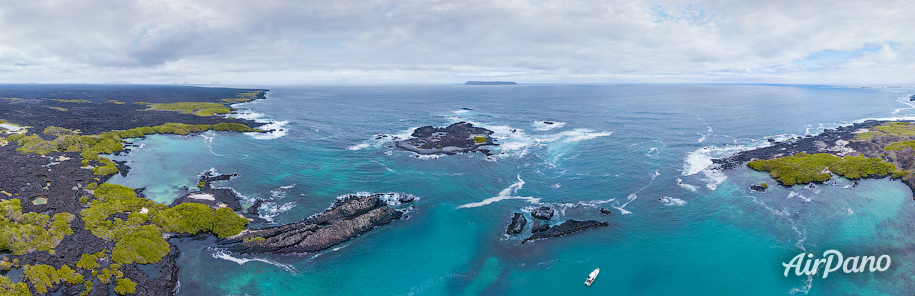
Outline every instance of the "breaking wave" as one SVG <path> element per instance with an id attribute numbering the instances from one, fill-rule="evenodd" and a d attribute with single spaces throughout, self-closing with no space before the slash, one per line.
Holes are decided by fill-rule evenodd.
<path id="1" fill-rule="evenodd" d="M 469 208 L 478 207 L 494 203 L 500 201 L 508 199 L 519 199 L 526 200 L 531 203 L 539 203 L 540 198 L 526 197 L 514 196 L 512 195 L 522 188 L 525 183 L 520 177 L 520 175 L 517 175 L 518 182 L 514 183 L 507 188 L 503 189 L 497 196 L 489 198 L 479 202 L 472 203 L 468 203 L 457 207 L 458 208 Z"/>

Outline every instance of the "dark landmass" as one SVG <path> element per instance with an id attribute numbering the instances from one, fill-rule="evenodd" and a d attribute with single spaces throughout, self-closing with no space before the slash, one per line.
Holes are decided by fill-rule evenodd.
<path id="1" fill-rule="evenodd" d="M 561 224 L 551 227 L 544 231 L 534 233 L 529 237 L 522 240 L 522 243 L 533 240 L 549 238 L 561 236 L 581 231 L 590 228 L 597 228 L 606 226 L 610 226 L 608 222 L 602 222 L 594 220 L 579 221 L 575 220 L 567 220 Z"/>
<path id="2" fill-rule="evenodd" d="M 473 124 L 465 122 L 458 122 L 445 127 L 440 127 L 426 126 L 415 129 L 410 138 L 403 140 L 395 141 L 395 146 L 399 148 L 421 154 L 444 154 L 451 155 L 466 152 L 478 151 L 487 155 L 491 155 L 488 149 L 480 148 L 489 145 L 497 145 L 492 137 L 493 131 L 483 128 L 473 126 Z"/>
<path id="3" fill-rule="evenodd" d="M 116 86 L 84 86 L 78 85 L 42 86 L 0 85 L 0 119 L 23 126 L 30 126 L 37 131 L 53 126 L 79 131 L 83 134 L 99 134 L 110 131 L 131 129 L 146 126 L 156 126 L 168 123 L 203 124 L 214 124 L 223 122 L 238 123 L 251 127 L 259 126 L 255 121 L 225 118 L 218 116 L 201 116 L 169 111 L 149 110 L 148 103 L 207 102 L 227 105 L 248 100 L 263 99 L 266 91 L 254 89 L 243 89 L 132 85 Z"/>
<path id="4" fill-rule="evenodd" d="M 612 213 L 613 212 L 604 208 L 600 208 L 600 213 L 604 215 L 611 215 Z"/>
<path id="5" fill-rule="evenodd" d="M 534 233 L 545 231 L 549 229 L 550 227 L 548 223 L 546 222 L 541 222 L 541 220 L 535 219 L 532 226 L 531 231 L 532 235 Z"/>
<path id="6" fill-rule="evenodd" d="M 519 85 L 515 82 L 493 81 L 492 81 L 468 81 L 463 85 Z"/>
<path id="7" fill-rule="evenodd" d="M 522 232 L 523 228 L 526 224 L 527 220 L 522 213 L 514 213 L 512 218 L 506 230 L 506 234 L 511 235 L 516 234 Z"/>
<path id="8" fill-rule="evenodd" d="M 178 284 L 177 249 L 162 238 L 162 232 L 179 233 L 217 233 L 221 235 L 241 231 L 243 224 L 223 225 L 227 220 L 246 221 L 232 212 L 216 211 L 187 202 L 178 202 L 170 207 L 143 199 L 142 190 L 104 184 L 114 173 L 126 174 L 129 168 L 123 163 L 116 163 L 96 154 L 127 152 L 119 140 L 155 133 L 194 134 L 201 126 L 167 125 L 172 123 L 207 124 L 203 129 L 249 130 L 256 122 L 173 111 L 153 110 L 150 103 L 204 102 L 227 110 L 229 104 L 264 98 L 265 90 L 156 86 L 33 85 L 0 85 L 0 122 L 28 127 L 24 135 L 15 135 L 0 127 L 0 200 L 4 210 L 0 234 L 11 239 L 0 244 L 2 255 L 0 270 L 16 269 L 24 272 L 22 277 L 0 282 L 0 291 L 14 295 L 109 295 L 112 290 L 118 294 L 173 295 Z M 235 211 L 241 210 L 236 197 L 229 189 L 210 188 L 209 182 L 228 179 L 232 175 L 208 176 L 201 177 L 201 194 L 210 194 L 218 204 L 209 204 L 211 208 L 228 207 Z M 178 212 L 185 212 L 210 222 L 187 220 Z M 136 219 L 135 215 L 146 211 L 159 220 L 146 217 Z M 112 131 L 126 131 L 120 134 L 100 135 Z M 181 225 L 168 225 L 169 221 L 180 221 Z M 52 216 L 53 222 L 29 222 L 45 220 Z M 97 170 L 109 164 L 111 169 Z"/>
<path id="9" fill-rule="evenodd" d="M 915 101 L 915 94 L 911 95 L 909 97 L 910 101 Z"/>
<path id="10" fill-rule="evenodd" d="M 883 121 L 869 120 L 864 122 L 827 130 L 819 135 L 794 138 L 780 142 L 770 139 L 771 146 L 754 149 L 740 152 L 730 157 L 711 160 L 718 168 L 728 170 L 755 160 L 770 160 L 795 155 L 799 153 L 813 154 L 824 153 L 840 157 L 849 156 L 863 156 L 869 158 L 876 158 L 896 166 L 900 171 L 893 173 L 893 177 L 901 179 L 915 194 L 915 179 L 912 174 L 915 170 L 915 152 L 910 145 L 915 143 L 915 125 L 910 121 Z M 889 173 L 879 175 L 866 175 L 862 178 L 880 178 L 889 176 Z"/>
<path id="11" fill-rule="evenodd" d="M 243 253 L 266 253 L 285 254 L 294 253 L 298 254 L 318 252 L 349 240 L 363 233 L 402 217 L 402 212 L 391 208 L 376 195 L 365 197 L 353 195 L 337 199 L 329 209 L 321 213 L 297 222 L 280 226 L 257 229 L 249 229 L 239 234 L 217 242 L 234 252 Z"/>
<path id="12" fill-rule="evenodd" d="M 553 217 L 554 213 L 553 209 L 549 207 L 543 206 L 544 207 L 539 207 L 531 210 L 530 214 L 536 219 L 549 220 Z"/>

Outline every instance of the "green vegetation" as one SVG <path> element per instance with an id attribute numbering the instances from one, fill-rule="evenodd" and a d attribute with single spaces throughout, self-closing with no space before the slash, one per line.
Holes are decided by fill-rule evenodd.
<path id="1" fill-rule="evenodd" d="M 80 296 L 86 296 L 90 293 L 91 293 L 93 286 L 93 282 L 91 281 L 85 281 L 84 291 L 80 293 Z"/>
<path id="2" fill-rule="evenodd" d="M 52 220 L 48 215 L 31 212 L 23 213 L 19 199 L 0 200 L 0 250 L 8 250 L 17 255 L 23 254 L 35 251 L 50 251 L 59 244 L 65 235 L 74 234 L 68 223 L 76 217 L 68 213 L 58 213 L 54 215 Z"/>
<path id="3" fill-rule="evenodd" d="M 121 101 L 115 100 L 109 100 L 106 102 L 110 103 L 119 104 L 124 104 L 126 103 Z"/>
<path id="4" fill-rule="evenodd" d="M 39 294 L 47 293 L 48 289 L 61 282 L 61 279 L 56 271 L 52 266 L 41 264 L 32 266 L 26 265 L 24 267 L 24 274 L 30 283 L 31 282 L 35 289 Z"/>
<path id="5" fill-rule="evenodd" d="M 100 267 L 97 260 L 100 259 L 96 255 L 92 254 L 82 254 L 80 260 L 76 262 L 76 267 L 79 268 L 89 270 L 95 269 Z"/>
<path id="6" fill-rule="evenodd" d="M 177 102 L 179 103 L 157 104 L 147 104 L 151 110 L 177 111 L 188 114 L 194 114 L 200 116 L 211 116 L 215 114 L 225 114 L 230 113 L 230 110 L 220 103 L 198 102 Z"/>
<path id="7" fill-rule="evenodd" d="M 89 100 L 81 99 L 54 99 L 53 101 L 63 102 L 70 103 L 90 103 L 90 101 Z"/>
<path id="8" fill-rule="evenodd" d="M 761 183 L 761 187 L 766 188 L 770 187 L 769 186 L 767 183 L 763 182 Z"/>
<path id="9" fill-rule="evenodd" d="M 63 265 L 57 272 L 60 279 L 72 285 L 81 284 L 84 282 L 84 278 L 82 274 L 77 273 L 67 265 Z"/>
<path id="10" fill-rule="evenodd" d="M 0 295 L 19 296 L 30 296 L 32 295 L 28 288 L 27 283 L 23 282 L 12 283 L 10 279 L 4 276 L 0 276 Z"/>
<path id="11" fill-rule="evenodd" d="M 911 148 L 915 151 L 915 140 L 909 140 L 905 141 L 895 142 L 884 147 L 884 150 L 892 150 L 897 151 L 907 147 Z"/>
<path id="12" fill-rule="evenodd" d="M 894 165 L 877 158 L 866 158 L 862 156 L 855 157 L 847 156 L 843 158 L 824 153 L 814 154 L 799 153 L 793 156 L 788 156 L 770 160 L 763 160 L 751 161 L 747 165 L 757 171 L 768 171 L 772 177 L 784 185 L 803 184 L 813 182 L 821 182 L 831 179 L 830 172 L 852 179 L 864 178 L 872 175 L 879 176 L 886 176 L 898 169 Z"/>
<path id="13" fill-rule="evenodd" d="M 121 278 L 116 280 L 117 284 L 115 288 L 115 292 L 120 295 L 123 295 L 135 293 L 136 289 L 136 285 L 133 281 L 128 278 Z"/>
<path id="14" fill-rule="evenodd" d="M 209 231 L 220 237 L 227 237 L 241 232 L 248 221 L 228 208 L 215 210 L 203 204 L 187 203 L 170 208 L 163 204 L 159 204 L 147 199 L 137 197 L 133 189 L 118 185 L 103 183 L 95 189 L 96 199 L 89 204 L 89 208 L 81 212 L 86 229 L 91 231 L 95 235 L 104 239 L 116 241 L 112 254 L 112 260 L 122 264 L 136 263 L 145 264 L 157 262 L 169 252 L 169 245 L 162 237 L 162 231 L 195 234 L 202 231 Z M 130 212 L 126 221 L 117 218 L 107 219 L 110 215 L 121 212 Z M 144 214 L 138 213 L 144 208 L 149 211 Z"/>
<path id="15" fill-rule="evenodd" d="M 248 237 L 243 239 L 243 242 L 260 242 L 265 241 L 265 238 L 263 237 L 257 236 L 259 237 Z"/>
<path id="16" fill-rule="evenodd" d="M 486 142 L 488 140 L 484 137 L 480 137 L 478 136 L 473 138 L 474 142 L 478 144 Z"/>
<path id="17" fill-rule="evenodd" d="M 60 107 L 48 107 L 48 108 L 56 110 L 65 112 L 69 110 L 68 109 Z"/>
<path id="18" fill-rule="evenodd" d="M 36 134 L 25 135 L 26 133 L 12 135 L 7 137 L 8 141 L 16 142 L 21 146 L 16 150 L 23 153 L 30 153 L 45 154 L 57 151 L 80 152 L 84 160 L 94 160 L 100 162 L 101 166 L 92 168 L 96 175 L 110 175 L 118 172 L 116 164 L 108 158 L 98 156 L 98 154 L 110 154 L 123 149 L 122 140 L 128 138 L 133 138 L 153 134 L 177 134 L 182 135 L 209 130 L 247 132 L 256 132 L 260 130 L 250 128 L 242 124 L 234 123 L 220 123 L 212 125 L 192 125 L 176 123 L 168 123 L 159 126 L 151 127 L 141 127 L 128 130 L 107 132 L 100 135 L 79 135 L 79 132 L 58 127 L 49 126 L 44 130 L 45 134 L 56 136 L 55 140 L 47 141 L 42 139 Z"/>
<path id="19" fill-rule="evenodd" d="M 874 127 L 874 129 L 868 132 L 857 134 L 857 140 L 869 140 L 889 136 L 896 136 L 900 137 L 915 136 L 915 124 L 904 122 L 888 122 L 883 125 Z"/>
<path id="20" fill-rule="evenodd" d="M 892 177 L 894 179 L 898 179 L 902 178 L 903 179 L 907 179 L 907 177 L 910 173 L 909 171 L 905 170 L 897 170 L 893 172 Z"/>

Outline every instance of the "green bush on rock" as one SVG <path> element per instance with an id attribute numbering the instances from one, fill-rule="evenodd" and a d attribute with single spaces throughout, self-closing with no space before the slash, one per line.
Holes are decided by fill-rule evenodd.
<path id="1" fill-rule="evenodd" d="M 877 158 L 866 158 L 862 156 L 855 157 L 847 156 L 843 158 L 824 153 L 814 154 L 807 154 L 802 152 L 792 156 L 787 156 L 775 159 L 750 161 L 747 165 L 757 171 L 768 171 L 771 177 L 783 185 L 803 184 L 813 182 L 823 182 L 831 178 L 829 171 L 849 179 L 855 179 L 873 176 L 886 176 L 897 170 L 896 166 Z"/>

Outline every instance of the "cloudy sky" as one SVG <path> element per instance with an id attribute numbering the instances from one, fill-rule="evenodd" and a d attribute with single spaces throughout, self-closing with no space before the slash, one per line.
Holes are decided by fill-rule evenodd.
<path id="1" fill-rule="evenodd" d="M 307 84 L 368 83 L 461 83 L 467 80 L 508 80 L 526 83 L 613 83 L 648 82 L 847 84 L 915 84 L 915 1 L 816 1 L 794 0 L 741 1 L 712 0 L 688 1 L 541 1 L 499 0 L 421 1 L 417 0 L 309 1 L 259 0 L 0 0 L 0 83 L 100 83 L 118 81 L 137 83 Z"/>

